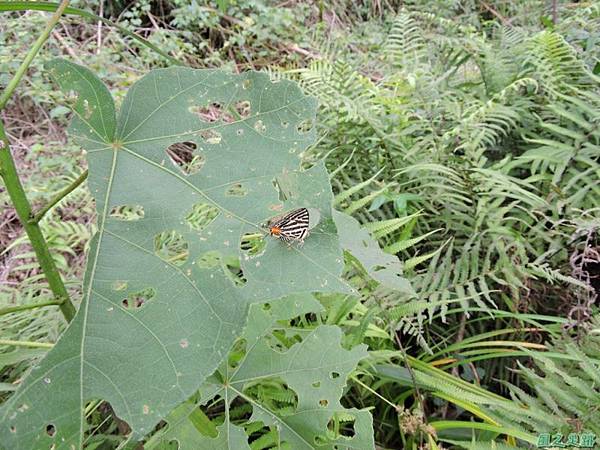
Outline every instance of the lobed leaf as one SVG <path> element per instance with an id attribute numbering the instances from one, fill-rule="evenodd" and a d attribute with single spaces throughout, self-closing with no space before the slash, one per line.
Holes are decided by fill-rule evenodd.
<path id="1" fill-rule="evenodd" d="M 376 240 L 372 238 L 366 229 L 362 228 L 356 219 L 344 213 L 334 210 L 333 216 L 339 232 L 342 247 L 352 255 L 362 266 L 371 277 L 390 289 L 395 289 L 408 294 L 414 294 L 414 291 L 409 281 L 403 277 L 403 271 L 402 264 L 396 256 L 385 253 L 381 250 Z"/>
<path id="2" fill-rule="evenodd" d="M 271 83 L 266 75 L 252 72 L 236 75 L 217 70 L 196 70 L 180 67 L 152 71 L 131 87 L 117 116 L 112 98 L 104 85 L 87 69 L 59 59 L 47 67 L 63 91 L 69 92 L 74 115 L 69 134 L 88 151 L 89 185 L 98 211 L 98 231 L 91 244 L 84 284 L 84 298 L 75 319 L 51 351 L 0 410 L 0 441 L 10 449 L 55 448 L 81 448 L 88 427 L 83 413 L 86 402 L 95 398 L 109 401 L 116 414 L 130 425 L 133 440 L 143 437 L 177 405 L 189 397 L 218 366 L 245 325 L 249 304 L 299 292 L 349 291 L 340 277 L 344 261 L 331 211 L 333 197 L 324 165 L 320 164 L 301 172 L 299 154 L 314 141 L 315 131 L 305 126 L 314 122 L 315 99 L 304 96 L 293 82 Z M 265 234 L 261 224 L 274 215 L 301 206 L 318 209 L 321 219 L 302 247 L 286 245 L 268 237 L 260 252 L 248 252 L 241 243 L 247 234 Z M 180 164 L 187 157 L 183 147 L 204 160 L 196 172 L 183 170 Z M 178 153 L 168 149 L 175 144 L 182 144 Z M 277 187 L 286 184 L 285 194 Z"/>
<path id="3" fill-rule="evenodd" d="M 367 356 L 366 345 L 362 344 L 350 350 L 341 347 L 341 329 L 334 326 L 320 326 L 306 334 L 302 341 L 283 351 L 274 348 L 270 343 L 273 329 L 280 328 L 277 321 L 286 320 L 313 311 L 321 311 L 321 306 L 310 294 L 290 297 L 273 305 L 252 305 L 248 327 L 243 337 L 246 347 L 245 357 L 234 367 L 224 366 L 200 391 L 213 393 L 202 397 L 197 405 L 189 405 L 181 407 L 187 415 L 182 418 L 180 410 L 166 418 L 169 425 L 157 441 L 146 448 L 150 450 L 161 448 L 157 445 L 177 440 L 180 449 L 196 449 L 201 443 L 206 448 L 248 448 L 248 437 L 240 433 L 242 428 L 227 421 L 219 428 L 219 435 L 212 439 L 193 425 L 193 415 L 198 405 L 215 399 L 217 395 L 224 399 L 228 410 L 236 399 L 248 402 L 252 408 L 252 416 L 244 426 L 250 430 L 255 423 L 276 427 L 279 433 L 278 448 L 301 449 L 355 449 L 366 450 L 374 448 L 371 416 L 367 410 L 345 409 L 340 402 L 347 376 L 356 366 L 359 360 Z M 247 389 L 258 384 L 279 380 L 298 398 L 294 405 L 284 409 L 276 410 L 250 394 Z M 333 420 L 353 428 L 352 436 L 336 434 L 327 427 Z"/>

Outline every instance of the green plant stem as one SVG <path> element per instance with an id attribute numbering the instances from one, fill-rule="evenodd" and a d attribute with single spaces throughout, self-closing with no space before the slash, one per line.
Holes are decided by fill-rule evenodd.
<path id="1" fill-rule="evenodd" d="M 19 177 L 10 150 L 9 142 L 4 130 L 3 124 L 0 119 L 0 175 L 3 179 L 8 193 L 37 257 L 39 263 L 44 273 L 61 311 L 68 322 L 72 320 L 76 312 L 75 308 L 71 302 L 66 289 L 40 229 L 37 223 L 28 223 L 32 216 L 32 211 Z M 2 111 L 34 58 L 48 38 L 52 30 L 57 23 L 68 4 L 69 0 L 63 0 L 51 17 L 43 31 L 29 51 L 5 90 L 0 97 L 0 111 Z"/>
<path id="2" fill-rule="evenodd" d="M 55 345 L 51 343 L 42 343 L 26 341 L 20 341 L 0 339 L 0 345 L 9 345 L 22 347 L 37 348 L 51 348 Z"/>
<path id="3" fill-rule="evenodd" d="M 42 302 L 31 304 L 21 305 L 3 308 L 0 308 L 0 316 L 8 314 L 25 310 L 34 309 L 43 307 L 48 306 L 58 306 L 62 304 L 63 301 L 53 300 L 51 301 Z"/>
<path id="4" fill-rule="evenodd" d="M 57 23 L 65 9 L 68 6 L 69 0 L 63 0 L 51 17 L 43 31 L 30 49 L 13 77 L 0 97 L 0 110 L 3 110 L 6 104 L 36 55 L 45 42 L 48 38 L 52 30 Z"/>
<path id="5" fill-rule="evenodd" d="M 483 430 L 501 434 L 505 434 L 508 436 L 513 436 L 533 444 L 535 443 L 535 438 L 530 434 L 516 429 L 479 422 L 446 420 L 444 421 L 439 421 L 431 422 L 430 425 L 437 431 L 461 429 L 462 428 L 476 430 Z"/>
<path id="6" fill-rule="evenodd" d="M 381 395 L 376 391 L 364 383 L 360 381 L 357 377 L 353 376 L 350 378 L 355 382 L 360 385 L 365 389 L 369 391 L 371 394 L 376 396 L 396 410 L 399 410 L 399 407 L 386 398 Z"/>
<path id="7" fill-rule="evenodd" d="M 76 311 L 70 300 L 66 289 L 53 259 L 51 255 L 44 237 L 37 223 L 29 223 L 32 213 L 31 208 L 20 180 L 17 173 L 14 161 L 10 152 L 9 143 L 4 131 L 3 123 L 0 119 L 0 175 L 3 179 L 8 193 L 31 244 L 52 291 L 66 320 L 70 322 L 74 316 Z"/>
<path id="8" fill-rule="evenodd" d="M 29 223 L 35 224 L 39 223 L 46 213 L 58 203 L 65 197 L 74 190 L 86 180 L 88 175 L 88 170 L 86 169 L 76 180 L 63 190 L 53 197 L 47 205 L 35 214 L 33 218 L 29 220 Z"/>

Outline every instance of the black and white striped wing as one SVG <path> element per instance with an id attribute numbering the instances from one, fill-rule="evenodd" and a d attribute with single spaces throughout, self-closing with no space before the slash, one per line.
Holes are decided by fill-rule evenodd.
<path id="1" fill-rule="evenodd" d="M 279 228 L 280 232 L 279 237 L 286 242 L 295 241 L 302 241 L 308 236 L 309 220 L 309 211 L 305 208 L 301 208 L 291 212 L 274 222 L 271 226 Z"/>

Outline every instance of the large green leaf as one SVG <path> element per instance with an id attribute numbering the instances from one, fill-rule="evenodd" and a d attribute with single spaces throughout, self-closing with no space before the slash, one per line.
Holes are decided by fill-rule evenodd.
<path id="1" fill-rule="evenodd" d="M 358 221 L 351 216 L 347 214 L 334 210 L 333 217 L 339 233 L 340 241 L 342 246 L 364 269 L 371 277 L 386 287 L 410 294 L 414 294 L 414 291 L 409 281 L 403 277 L 402 264 L 396 256 L 388 254 L 382 251 L 377 241 L 370 235 L 368 231 L 361 227 Z"/>
<path id="2" fill-rule="evenodd" d="M 219 370 L 201 390 L 202 395 L 196 404 L 187 402 L 176 409 L 167 419 L 169 426 L 163 430 L 146 446 L 147 450 L 157 450 L 176 440 L 179 450 L 214 449 L 249 449 L 248 438 L 241 427 L 227 421 L 217 429 L 217 436 L 212 439 L 194 417 L 198 412 L 197 406 L 220 396 L 227 410 L 237 399 L 247 401 L 252 407 L 252 415 L 245 427 L 257 422 L 277 428 L 278 434 L 275 440 L 279 448 L 298 450 L 305 449 L 355 449 L 366 450 L 374 448 L 371 414 L 367 411 L 343 408 L 340 401 L 347 377 L 361 359 L 367 356 L 366 346 L 362 344 L 350 350 L 341 347 L 341 328 L 334 326 L 320 326 L 314 329 L 290 328 L 287 324 L 289 319 L 323 309 L 311 295 L 295 295 L 268 307 L 253 305 L 250 312 L 247 330 L 243 335 L 246 351 L 242 360 L 233 367 L 227 365 Z M 269 397 L 268 384 L 280 382 L 282 389 L 273 391 L 272 397 L 282 400 L 287 393 L 296 398 L 294 405 L 279 410 L 260 397 Z M 282 350 L 274 347 L 273 342 L 278 342 L 273 330 L 286 331 L 288 335 L 303 334 L 302 341 Z M 341 428 L 352 428 L 347 436 L 335 431 L 334 422 Z"/>
<path id="3" fill-rule="evenodd" d="M 149 442 L 144 445 L 144 450 L 169 450 L 173 449 L 182 450 L 250 450 L 248 443 L 248 437 L 243 428 L 227 422 L 215 428 L 217 435 L 213 437 L 207 435 L 197 422 L 196 416 L 201 413 L 196 402 L 186 401 L 172 411 L 166 419 L 169 425 L 167 429 L 163 428 Z"/>
<path id="4" fill-rule="evenodd" d="M 131 425 L 133 440 L 145 435 L 180 402 L 188 398 L 222 361 L 245 323 L 250 302 L 269 300 L 295 292 L 345 291 L 349 289 L 339 277 L 344 262 L 331 212 L 332 194 L 323 164 L 301 172 L 299 154 L 314 141 L 314 130 L 305 131 L 314 120 L 315 102 L 290 82 L 271 83 L 265 74 L 251 73 L 236 75 L 221 71 L 175 68 L 153 71 L 131 87 L 118 116 L 107 88 L 88 70 L 62 60 L 49 64 L 50 72 L 64 91 L 69 92 L 75 114 L 69 134 L 86 149 L 90 171 L 89 187 L 96 201 L 99 231 L 92 241 L 84 284 L 84 298 L 76 317 L 50 353 L 33 371 L 1 410 L 0 442 L 10 449 L 55 448 L 80 448 L 88 428 L 82 411 L 88 399 L 108 399 L 117 415 Z M 318 209 L 322 219 L 302 246 L 288 246 L 269 237 L 262 244 L 249 249 L 240 245 L 242 235 L 262 233 L 260 225 L 277 213 L 301 206 Z M 191 164 L 179 166 L 173 145 L 196 147 Z M 221 118 L 214 120 L 215 105 L 206 113 L 210 104 L 220 104 Z M 195 164 L 196 171 L 186 170 Z"/>

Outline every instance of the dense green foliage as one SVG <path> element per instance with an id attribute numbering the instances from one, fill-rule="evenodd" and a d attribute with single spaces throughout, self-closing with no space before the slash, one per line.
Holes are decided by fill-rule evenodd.
<path id="1" fill-rule="evenodd" d="M 146 448 L 305 448 L 328 448 L 355 434 L 361 448 L 369 448 L 366 409 L 371 411 L 374 442 L 382 448 L 452 447 L 461 448 L 497 448 L 533 446 L 539 433 L 596 432 L 599 436 L 600 350 L 596 301 L 600 274 L 600 108 L 599 61 L 600 6 L 557 2 L 555 12 L 544 2 L 403 2 L 313 2 L 224 1 L 212 6 L 180 0 L 166 2 L 112 2 L 102 14 L 139 33 L 188 66 L 264 71 L 274 80 L 295 80 L 305 93 L 318 99 L 316 144 L 301 154 L 304 168 L 317 167 L 324 161 L 333 187 L 336 223 L 345 261 L 343 278 L 361 295 L 323 293 L 250 308 L 250 325 L 218 368 L 194 395 L 169 413 L 145 438 Z M 64 138 L 71 99 L 50 82 L 42 64 L 52 56 L 62 56 L 85 65 L 108 85 L 119 109 L 127 89 L 151 68 L 169 65 L 162 56 L 113 30 L 65 17 L 3 116 L 30 201 L 40 207 L 77 177 L 85 165 L 79 147 Z M 80 187 L 49 213 L 40 224 L 75 303 L 84 299 L 81 287 L 85 257 L 97 227 L 93 197 Z M 0 308 L 53 299 L 11 208 L 3 206 L 0 216 Z M 20 61 L 13 58 L 27 49 L 45 18 L 35 13 L 4 13 L 0 31 L 0 84 L 3 88 Z M 54 344 L 65 325 L 51 307 L 0 316 L 0 339 Z M 85 448 L 135 448 L 129 428 L 101 398 L 81 405 L 87 421 Z M 47 348 L 2 345 L 0 399 L 6 401 Z M 319 351 L 340 356 L 336 378 L 313 365 Z M 311 426 L 298 418 L 312 400 L 332 414 L 316 414 Z M 314 377 L 310 382 L 281 367 L 299 364 Z M 224 264 L 234 278 L 241 274 L 239 261 Z M 250 253 L 256 244 L 252 236 L 241 247 Z M 92 3 L 78 2 L 74 6 L 99 12 Z M 322 349 L 309 347 L 310 339 L 322 339 Z M 5 190 L 1 189 L 0 203 L 9 206 Z M 258 370 L 266 359 L 275 365 Z"/>

